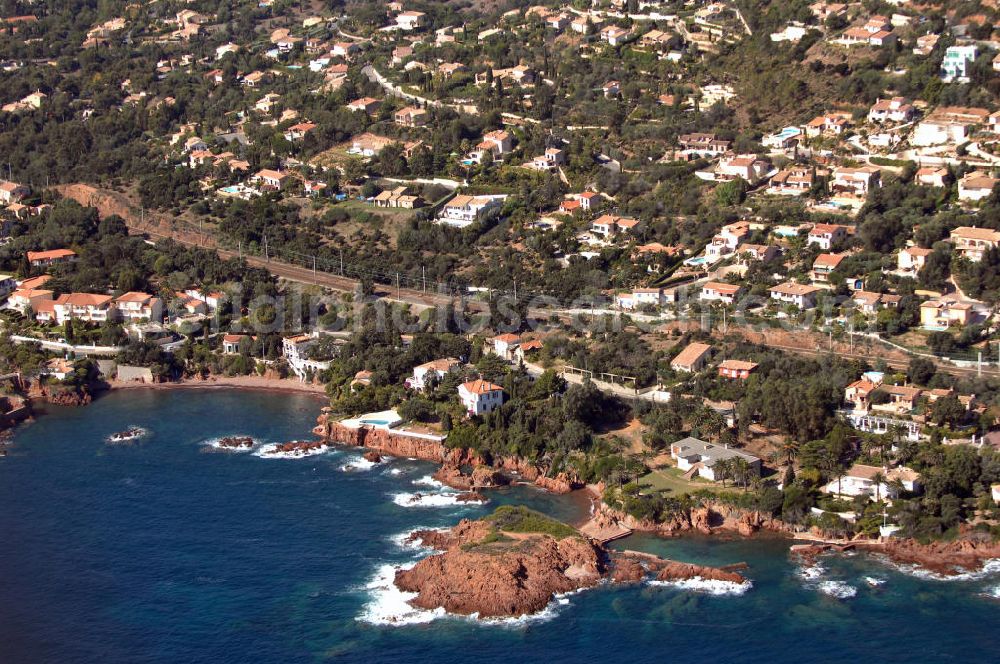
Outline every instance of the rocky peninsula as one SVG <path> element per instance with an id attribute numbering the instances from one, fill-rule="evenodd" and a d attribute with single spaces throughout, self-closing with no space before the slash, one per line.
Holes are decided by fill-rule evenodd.
<path id="1" fill-rule="evenodd" d="M 636 582 L 653 578 L 663 581 L 702 579 L 744 584 L 746 579 L 731 568 L 712 568 L 669 561 L 645 554 L 612 551 L 588 538 L 575 529 L 524 507 L 503 506 L 481 520 L 464 520 L 448 531 L 427 530 L 414 533 L 410 539 L 437 551 L 413 567 L 396 573 L 395 584 L 402 591 L 415 594 L 410 604 L 423 609 L 443 609 L 449 613 L 484 618 L 518 617 L 540 612 L 558 595 L 592 587 L 606 580 L 617 583 Z"/>

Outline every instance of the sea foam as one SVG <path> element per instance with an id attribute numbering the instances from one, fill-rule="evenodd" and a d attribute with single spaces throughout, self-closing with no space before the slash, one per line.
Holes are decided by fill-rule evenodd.
<path id="1" fill-rule="evenodd" d="M 658 587 L 666 587 L 704 594 L 720 596 L 727 595 L 743 595 L 752 588 L 752 583 L 749 579 L 741 583 L 719 580 L 707 579 L 700 577 L 694 577 L 689 579 L 664 581 L 656 580 L 649 580 L 648 585 Z"/>
<path id="2" fill-rule="evenodd" d="M 425 486 L 440 489 L 446 488 L 446 486 L 441 482 L 437 480 L 430 475 L 427 475 L 413 480 L 411 484 L 418 486 Z"/>
<path id="3" fill-rule="evenodd" d="M 857 589 L 843 581 L 835 580 L 827 580 L 821 582 L 817 585 L 817 589 L 821 592 L 837 599 L 849 599 L 854 597 L 857 593 Z"/>
<path id="4" fill-rule="evenodd" d="M 397 626 L 426 623 L 447 615 L 444 609 L 426 610 L 412 606 L 409 602 L 418 595 L 400 590 L 394 583 L 396 571 L 411 568 L 417 563 L 411 563 L 403 565 L 384 564 L 378 567 L 374 576 L 365 586 L 370 598 L 356 620 L 376 625 Z"/>
<path id="5" fill-rule="evenodd" d="M 883 558 L 894 569 L 908 575 L 925 580 L 944 581 L 976 581 L 1000 574 L 1000 559 L 990 559 L 985 561 L 981 569 L 977 571 L 964 572 L 952 575 L 946 575 L 927 570 L 915 565 L 911 565 L 896 563 Z"/>
<path id="6" fill-rule="evenodd" d="M 463 505 L 473 502 L 480 504 L 486 501 L 466 501 L 460 500 L 461 493 L 416 493 L 404 492 L 393 495 L 393 502 L 400 506 L 407 507 L 449 507 Z"/>
<path id="7" fill-rule="evenodd" d="M 251 447 L 240 447 L 236 448 L 232 447 L 223 447 L 220 443 L 223 438 L 228 437 L 239 438 L 248 437 L 250 436 L 237 435 L 232 436 L 225 436 L 206 440 L 203 444 L 207 447 L 216 450 L 225 452 L 240 453 L 250 452 L 255 447 L 260 446 L 260 441 L 255 438 L 252 439 Z"/>
<path id="8" fill-rule="evenodd" d="M 346 472 L 351 472 L 368 471 L 375 467 L 376 463 L 368 460 L 360 456 L 355 456 L 348 459 L 346 463 L 340 466 L 340 470 Z"/>
<path id="9" fill-rule="evenodd" d="M 322 446 L 308 450 L 297 450 L 289 452 L 274 453 L 279 445 L 278 443 L 272 443 L 261 447 L 254 452 L 255 456 L 268 459 L 298 459 L 325 454 L 330 451 L 328 447 Z"/>
<path id="10" fill-rule="evenodd" d="M 394 583 L 396 571 L 411 569 L 417 561 L 399 565 L 383 564 L 378 567 L 373 577 L 364 587 L 369 596 L 369 600 L 356 620 L 379 626 L 401 626 L 428 623 L 437 619 L 446 618 L 473 622 L 480 625 L 510 628 L 520 628 L 536 623 L 549 621 L 557 616 L 561 610 L 569 605 L 571 596 L 586 589 L 581 589 L 561 594 L 554 595 L 553 600 L 539 612 L 517 617 L 496 617 L 480 618 L 477 613 L 466 616 L 458 615 L 450 615 L 442 608 L 427 610 L 415 607 L 409 602 L 419 594 L 401 591 Z"/>

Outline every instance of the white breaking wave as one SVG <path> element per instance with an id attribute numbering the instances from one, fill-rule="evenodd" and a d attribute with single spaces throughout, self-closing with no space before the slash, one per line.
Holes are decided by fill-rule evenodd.
<path id="1" fill-rule="evenodd" d="M 647 583 L 652 586 L 674 588 L 699 593 L 719 596 L 726 595 L 742 595 L 751 589 L 753 584 L 749 579 L 739 583 L 728 581 L 707 579 L 700 577 L 694 577 L 690 579 L 665 581 L 651 580 Z"/>
<path id="2" fill-rule="evenodd" d="M 817 563 L 812 565 L 799 567 L 796 574 L 806 581 L 811 581 L 816 580 L 822 577 L 826 570 L 821 564 Z"/>
<path id="3" fill-rule="evenodd" d="M 887 579 L 879 577 L 871 576 L 865 576 L 864 578 L 865 582 L 869 585 L 873 587 L 877 587 L 885 584 L 886 580 Z"/>
<path id="4" fill-rule="evenodd" d="M 985 591 L 983 594 L 987 597 L 1000 600 L 1000 585 L 998 585 Z"/>
<path id="5" fill-rule="evenodd" d="M 115 439 L 118 433 L 108 435 L 105 441 L 111 444 L 119 444 L 131 442 L 146 437 L 149 433 L 149 431 L 141 427 L 135 426 L 129 426 L 123 433 L 128 432 L 123 437 Z"/>
<path id="6" fill-rule="evenodd" d="M 983 579 L 1000 573 L 1000 559 L 988 559 L 979 571 L 967 572 L 951 575 L 945 575 L 927 570 L 914 565 L 908 565 L 895 563 L 886 559 L 887 563 L 900 572 L 922 579 L 940 581 L 974 581 Z"/>
<path id="7" fill-rule="evenodd" d="M 431 475 L 427 475 L 413 480 L 412 483 L 413 485 L 430 487 L 440 489 L 449 489 L 443 483 L 435 479 Z"/>
<path id="8" fill-rule="evenodd" d="M 373 577 L 363 588 L 369 593 L 369 600 L 356 620 L 379 626 L 401 626 L 427 623 L 442 618 L 473 621 L 477 624 L 503 627 L 516 628 L 550 620 L 556 617 L 561 609 L 571 604 L 569 597 L 586 589 L 577 590 L 554 596 L 552 601 L 543 609 L 536 613 L 523 616 L 507 618 L 493 617 L 480 619 L 476 613 L 468 616 L 450 615 L 442 608 L 427 610 L 415 607 L 409 602 L 418 595 L 402 591 L 394 583 L 395 575 L 398 570 L 411 569 L 417 562 L 412 562 L 400 565 L 384 564 L 378 567 Z"/>
<path id="9" fill-rule="evenodd" d="M 447 529 L 424 527 L 417 527 L 389 537 L 390 540 L 394 545 L 403 550 L 410 551 L 419 551 L 431 553 L 432 549 L 425 547 L 418 541 L 409 539 L 414 533 L 424 531 L 434 531 L 443 532 Z"/>
<path id="10" fill-rule="evenodd" d="M 345 472 L 360 471 L 365 471 L 370 470 L 377 464 L 360 456 L 355 457 L 351 457 L 344 465 L 340 466 L 340 470 Z"/>
<path id="11" fill-rule="evenodd" d="M 243 438 L 247 436 L 226 436 L 208 440 L 203 443 L 206 447 L 227 452 L 240 453 L 249 452 L 261 443 L 256 439 L 252 439 L 252 443 L 250 447 L 225 447 L 221 445 L 222 438 L 230 437 L 233 438 Z"/>
<path id="12" fill-rule="evenodd" d="M 848 599 L 854 597 L 857 593 L 857 589 L 843 581 L 832 580 L 821 581 L 817 586 L 818 590 L 829 596 L 839 599 Z"/>
<path id="13" fill-rule="evenodd" d="M 393 495 L 393 502 L 404 507 L 448 507 L 467 504 L 471 502 L 479 504 L 485 503 L 486 501 L 478 501 L 459 500 L 461 494 L 457 493 L 427 493 L 429 494 L 403 492 Z"/>
<path id="14" fill-rule="evenodd" d="M 365 586 L 370 598 L 356 620 L 376 625 L 396 626 L 426 623 L 448 615 L 443 608 L 432 610 L 425 610 L 414 607 L 409 602 L 416 597 L 418 593 L 408 593 L 401 590 L 394 583 L 396 571 L 413 567 L 416 563 L 398 566 L 387 564 L 380 565 L 374 576 Z"/>
<path id="15" fill-rule="evenodd" d="M 796 573 L 803 580 L 806 587 L 813 588 L 826 595 L 839 599 L 848 599 L 854 597 L 857 593 L 857 589 L 844 581 L 836 580 L 822 580 L 827 568 L 817 563 L 812 565 L 799 567 Z"/>
<path id="16" fill-rule="evenodd" d="M 274 459 L 298 459 L 325 454 L 330 450 L 327 446 L 321 446 L 307 450 L 298 449 L 290 452 L 275 452 L 279 445 L 278 443 L 273 443 L 261 447 L 254 452 L 254 455 L 261 458 Z"/>

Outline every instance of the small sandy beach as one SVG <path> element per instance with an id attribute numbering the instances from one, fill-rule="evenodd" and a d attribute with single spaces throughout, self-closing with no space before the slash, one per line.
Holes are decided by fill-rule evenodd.
<path id="1" fill-rule="evenodd" d="M 158 390 L 185 389 L 236 388 L 313 394 L 319 396 L 325 396 L 325 386 L 301 382 L 296 379 L 280 379 L 257 376 L 211 376 L 206 379 L 185 379 L 178 381 L 163 383 L 120 382 L 116 381 L 109 381 L 112 390 L 127 389 L 154 389 Z"/>

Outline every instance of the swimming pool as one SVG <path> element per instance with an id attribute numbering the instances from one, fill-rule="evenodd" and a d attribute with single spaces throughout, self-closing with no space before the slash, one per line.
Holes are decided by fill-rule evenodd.
<path id="1" fill-rule="evenodd" d="M 707 257 L 703 256 L 698 256 L 685 260 L 684 263 L 685 265 L 694 266 L 702 265 L 708 262 Z"/>
<path id="2" fill-rule="evenodd" d="M 232 186 L 227 186 L 220 189 L 221 192 L 229 194 L 237 194 L 241 192 L 242 188 L 238 185 L 230 185 Z"/>

